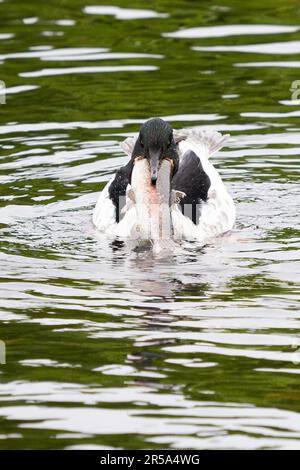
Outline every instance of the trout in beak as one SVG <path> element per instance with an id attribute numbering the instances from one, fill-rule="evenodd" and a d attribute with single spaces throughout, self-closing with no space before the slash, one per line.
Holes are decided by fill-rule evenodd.
<path id="1" fill-rule="evenodd" d="M 179 160 L 172 127 L 161 119 L 155 118 L 147 121 L 142 125 L 132 153 L 131 159 L 133 168 L 131 175 L 131 186 L 127 194 L 126 206 L 129 207 L 135 206 L 136 214 L 136 238 L 140 240 L 151 240 L 154 252 L 165 251 L 170 247 L 173 242 L 171 241 L 173 233 L 171 215 L 172 194 L 171 187 L 171 181 L 178 168 Z"/>
<path id="2" fill-rule="evenodd" d="M 161 256 L 165 256 L 173 252 L 175 245 L 173 238 L 173 230 L 171 212 L 172 204 L 185 195 L 179 191 L 171 190 L 172 167 L 172 163 L 169 159 L 164 159 L 160 162 L 157 175 L 156 184 L 153 184 L 151 176 L 151 166 L 147 158 L 137 157 L 135 161 L 132 173 L 131 186 L 127 194 L 127 201 L 126 206 L 135 208 L 136 214 L 135 232 L 132 233 L 135 240 L 147 240 L 151 242 L 154 254 Z"/>
<path id="3" fill-rule="evenodd" d="M 158 241 L 165 240 L 169 240 L 172 236 L 172 226 L 170 208 L 171 210 L 171 184 L 172 166 L 170 161 L 165 159 L 159 164 L 156 176 L 155 184 L 153 185 L 151 165 L 147 159 L 141 157 L 136 159 L 133 168 L 131 182 L 131 188 L 127 195 L 136 208 L 136 238 L 144 240 L 151 240 L 154 244 Z"/>

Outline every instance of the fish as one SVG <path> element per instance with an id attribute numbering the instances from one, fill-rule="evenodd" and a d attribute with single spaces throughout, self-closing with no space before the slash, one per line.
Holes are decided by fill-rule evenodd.
<path id="1" fill-rule="evenodd" d="M 137 240 L 150 240 L 155 254 L 171 250 L 170 249 L 173 245 L 173 230 L 171 212 L 172 204 L 177 203 L 184 194 L 183 192 L 171 190 L 172 163 L 167 159 L 162 160 L 159 167 L 156 184 L 151 183 L 151 172 L 149 162 L 146 158 L 135 158 L 131 179 L 131 185 L 127 186 L 125 212 L 134 208 L 136 211 L 136 223 L 132 235 Z"/>

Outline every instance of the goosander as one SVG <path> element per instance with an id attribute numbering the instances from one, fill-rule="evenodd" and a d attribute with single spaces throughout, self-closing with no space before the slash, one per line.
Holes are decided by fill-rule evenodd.
<path id="1" fill-rule="evenodd" d="M 222 148 L 229 136 L 213 131 L 198 131 L 188 130 L 176 131 L 164 120 L 154 117 L 142 124 L 137 138 L 129 137 L 121 144 L 121 148 L 130 158 L 127 164 L 119 169 L 106 185 L 100 195 L 93 213 L 93 222 L 98 230 L 110 236 L 136 240 L 151 240 L 154 250 L 158 245 L 160 250 L 179 240 L 195 240 L 203 246 L 215 237 L 231 230 L 235 221 L 235 206 L 219 174 L 208 158 Z"/>

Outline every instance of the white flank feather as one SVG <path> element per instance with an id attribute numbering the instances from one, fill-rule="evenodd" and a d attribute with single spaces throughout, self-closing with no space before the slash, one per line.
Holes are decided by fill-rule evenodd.
<path id="1" fill-rule="evenodd" d="M 186 138 L 179 143 L 180 158 L 188 151 L 192 151 L 197 155 L 201 162 L 203 169 L 210 179 L 211 185 L 209 189 L 207 201 L 201 205 L 201 215 L 199 224 L 195 225 L 181 213 L 179 209 L 172 213 L 174 229 L 177 235 L 183 234 L 181 238 L 187 239 L 192 238 L 196 239 L 200 242 L 205 243 L 210 239 L 232 229 L 235 221 L 235 209 L 233 201 L 226 188 L 219 174 L 210 161 L 209 157 L 221 149 L 224 144 L 228 139 L 228 135 L 222 136 L 219 132 L 211 131 L 189 131 L 185 134 Z"/>

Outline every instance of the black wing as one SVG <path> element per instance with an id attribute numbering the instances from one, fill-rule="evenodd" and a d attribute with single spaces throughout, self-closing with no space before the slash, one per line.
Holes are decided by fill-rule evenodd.
<path id="1" fill-rule="evenodd" d="M 184 192 L 186 195 L 180 202 L 181 209 L 185 216 L 189 217 L 196 225 L 199 222 L 201 202 L 206 201 L 209 188 L 211 184 L 210 179 L 203 169 L 200 159 L 193 151 L 187 151 L 180 161 L 178 170 L 174 176 L 172 182 L 172 189 Z"/>
<path id="2" fill-rule="evenodd" d="M 127 185 L 130 184 L 133 165 L 133 161 L 131 159 L 127 164 L 119 169 L 116 174 L 115 178 L 111 184 L 109 188 L 109 196 L 116 208 L 116 222 L 118 223 L 120 220 L 120 216 L 122 209 L 125 204 L 125 198 Z"/>

